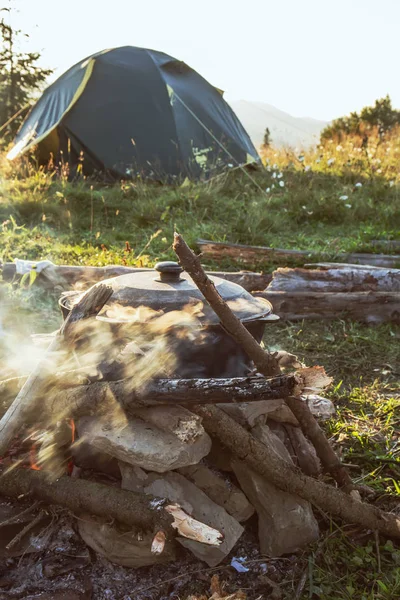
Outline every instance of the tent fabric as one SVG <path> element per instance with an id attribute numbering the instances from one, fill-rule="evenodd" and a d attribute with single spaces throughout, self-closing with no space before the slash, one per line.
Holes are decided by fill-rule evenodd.
<path id="1" fill-rule="evenodd" d="M 12 159 L 26 152 L 35 145 L 49 145 L 49 136 L 58 143 L 58 157 L 72 165 L 82 165 L 84 173 L 106 172 L 118 177 L 131 178 L 139 176 L 155 178 L 206 178 L 231 168 L 259 161 L 258 154 L 242 125 L 223 97 L 221 90 L 214 87 L 186 64 L 161 52 L 133 47 L 123 47 L 97 53 L 75 65 L 47 89 L 28 115 L 16 137 L 8 157 Z"/>

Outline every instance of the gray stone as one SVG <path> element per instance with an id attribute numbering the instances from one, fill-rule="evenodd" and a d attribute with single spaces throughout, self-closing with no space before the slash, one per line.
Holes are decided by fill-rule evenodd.
<path id="1" fill-rule="evenodd" d="M 107 423 L 96 417 L 83 417 L 77 424 L 79 437 L 91 446 L 124 462 L 161 473 L 173 469 L 197 463 L 208 454 L 211 448 L 211 440 L 207 433 L 203 431 L 192 443 L 187 443 L 181 440 L 174 434 L 162 431 L 153 425 L 145 422 L 138 418 L 131 419 L 118 423 Z"/>
<path id="2" fill-rule="evenodd" d="M 124 466 L 121 470 L 124 474 L 122 488 L 138 491 L 161 498 L 166 498 L 172 502 L 176 503 L 187 513 L 195 519 L 221 532 L 224 536 L 223 541 L 219 546 L 213 546 L 182 537 L 177 538 L 180 544 L 190 550 L 198 558 L 205 561 L 210 567 L 218 565 L 229 553 L 243 532 L 243 527 L 219 505 L 215 503 L 201 490 L 179 473 L 171 472 L 161 475 L 154 473 L 148 473 L 146 480 L 140 478 L 144 475 L 136 470 L 132 475 L 132 480 L 128 475 L 129 466 Z"/>
<path id="3" fill-rule="evenodd" d="M 118 524 L 112 524 L 103 519 L 84 514 L 77 521 L 79 533 L 86 544 L 102 556 L 106 558 L 113 563 L 132 568 L 136 568 L 158 564 L 167 562 L 175 559 L 174 543 L 167 540 L 163 553 L 159 554 L 151 552 L 154 533 L 148 532 L 143 532 L 131 527 L 128 528 Z"/>
<path id="4" fill-rule="evenodd" d="M 155 406 L 140 408 L 135 410 L 135 415 L 147 422 L 166 432 L 172 433 L 183 442 L 187 443 L 191 443 L 204 435 L 204 429 L 201 424 L 201 418 L 188 410 L 180 406 Z"/>
<path id="5" fill-rule="evenodd" d="M 278 400 L 264 401 L 260 401 L 244 403 L 226 403 L 218 404 L 218 407 L 225 412 L 240 424 L 246 427 L 252 427 L 261 422 L 265 423 L 269 413 L 272 413 L 277 410 L 281 409 L 284 403 L 284 399 L 276 399 Z"/>
<path id="6" fill-rule="evenodd" d="M 258 530 L 261 553 L 273 557 L 278 557 L 284 554 L 291 553 L 318 539 L 319 535 L 319 529 L 310 504 L 296 495 L 283 492 L 267 481 L 257 473 L 252 470 L 243 462 L 234 459 L 232 466 L 242 489 L 254 506 L 258 514 Z"/>
<path id="7" fill-rule="evenodd" d="M 227 479 L 224 478 L 204 465 L 200 464 L 180 468 L 178 471 L 193 483 L 206 494 L 209 498 L 222 507 L 232 516 L 240 522 L 246 521 L 255 513 L 254 508 L 250 503 L 242 491 L 234 485 Z"/>

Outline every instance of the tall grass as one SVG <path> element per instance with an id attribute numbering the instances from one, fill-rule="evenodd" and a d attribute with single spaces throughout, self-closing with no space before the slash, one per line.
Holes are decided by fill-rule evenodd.
<path id="1" fill-rule="evenodd" d="M 181 231 L 193 247 L 197 238 L 328 252 L 333 258 L 340 251 L 368 251 L 372 249 L 371 241 L 377 239 L 396 239 L 400 236 L 399 182 L 400 136 L 394 134 L 388 139 L 369 138 L 368 147 L 362 147 L 360 140 L 347 139 L 339 145 L 332 142 L 305 153 L 271 148 L 263 153 L 265 168 L 251 174 L 257 185 L 241 171 L 232 169 L 225 175 L 204 183 L 193 183 L 180 186 L 163 186 L 138 180 L 105 185 L 83 179 L 71 182 L 25 164 L 13 165 L 0 161 L 0 245 L 2 260 L 50 258 L 56 262 L 96 264 L 119 263 L 149 265 L 158 259 L 172 257 L 170 246 L 174 229 Z"/>

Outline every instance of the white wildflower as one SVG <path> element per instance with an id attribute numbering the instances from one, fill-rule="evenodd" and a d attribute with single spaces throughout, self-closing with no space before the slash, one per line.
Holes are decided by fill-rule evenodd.
<path id="1" fill-rule="evenodd" d="M 389 182 L 389 186 L 392 187 L 393 187 L 395 183 L 394 180 L 392 180 Z"/>
<path id="2" fill-rule="evenodd" d="M 273 185 L 272 183 L 271 189 L 274 189 L 275 187 L 274 183 Z"/>
<path id="3" fill-rule="evenodd" d="M 382 169 L 378 169 L 377 172 L 379 174 L 383 173 L 382 172 Z"/>
<path id="4" fill-rule="evenodd" d="M 348 200 L 348 196 L 347 195 L 343 195 L 339 197 L 339 200 L 345 201 Z"/>
<path id="5" fill-rule="evenodd" d="M 277 175 L 276 172 L 273 172 L 272 174 L 272 178 L 275 179 Z"/>
<path id="6" fill-rule="evenodd" d="M 327 163 L 330 167 L 333 163 L 334 165 L 335 160 L 334 158 L 330 158 L 327 162 Z"/>
<path id="7" fill-rule="evenodd" d="M 232 163 L 228 163 L 228 167 L 231 168 L 233 168 L 233 164 Z"/>
<path id="8" fill-rule="evenodd" d="M 269 193 L 271 190 L 270 186 L 269 188 L 268 186 L 265 191 L 267 192 L 265 193 Z"/>
<path id="9" fill-rule="evenodd" d="M 310 171 L 311 167 L 308 165 L 304 167 L 306 168 L 304 169 L 305 171 L 306 172 Z"/>
<path id="10" fill-rule="evenodd" d="M 277 175 L 278 179 L 279 179 L 283 177 L 283 174 L 281 172 Z"/>
<path id="11" fill-rule="evenodd" d="M 362 187 L 362 183 L 361 182 L 357 182 L 355 185 L 356 188 L 360 188 Z"/>
<path id="12" fill-rule="evenodd" d="M 336 148 L 336 151 L 342 151 L 343 149 L 344 148 L 340 145 L 339 144 Z"/>
<path id="13" fill-rule="evenodd" d="M 345 204 L 345 207 L 350 208 L 353 206 L 350 204 Z"/>
<path id="14" fill-rule="evenodd" d="M 316 159 L 315 163 L 316 162 L 318 165 L 320 163 L 320 159 Z"/>
<path id="15" fill-rule="evenodd" d="M 279 183 L 280 187 L 284 187 L 285 185 L 284 181 L 281 180 Z"/>
<path id="16" fill-rule="evenodd" d="M 278 169 L 278 165 L 277 164 L 273 164 L 272 168 L 274 169 Z"/>

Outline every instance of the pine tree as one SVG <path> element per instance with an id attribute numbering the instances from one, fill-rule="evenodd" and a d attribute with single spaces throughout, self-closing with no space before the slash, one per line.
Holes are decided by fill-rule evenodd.
<path id="1" fill-rule="evenodd" d="M 20 37 L 30 37 L 15 29 L 8 23 L 3 18 L 0 23 L 0 127 L 4 126 L 8 121 L 12 120 L 0 133 L 1 143 L 5 144 L 11 141 L 24 118 L 28 107 L 35 95 L 43 86 L 47 78 L 53 71 L 49 69 L 43 69 L 37 64 L 41 56 L 39 52 L 22 52 L 18 50 Z M 10 12 L 8 8 L 0 10 Z"/>

